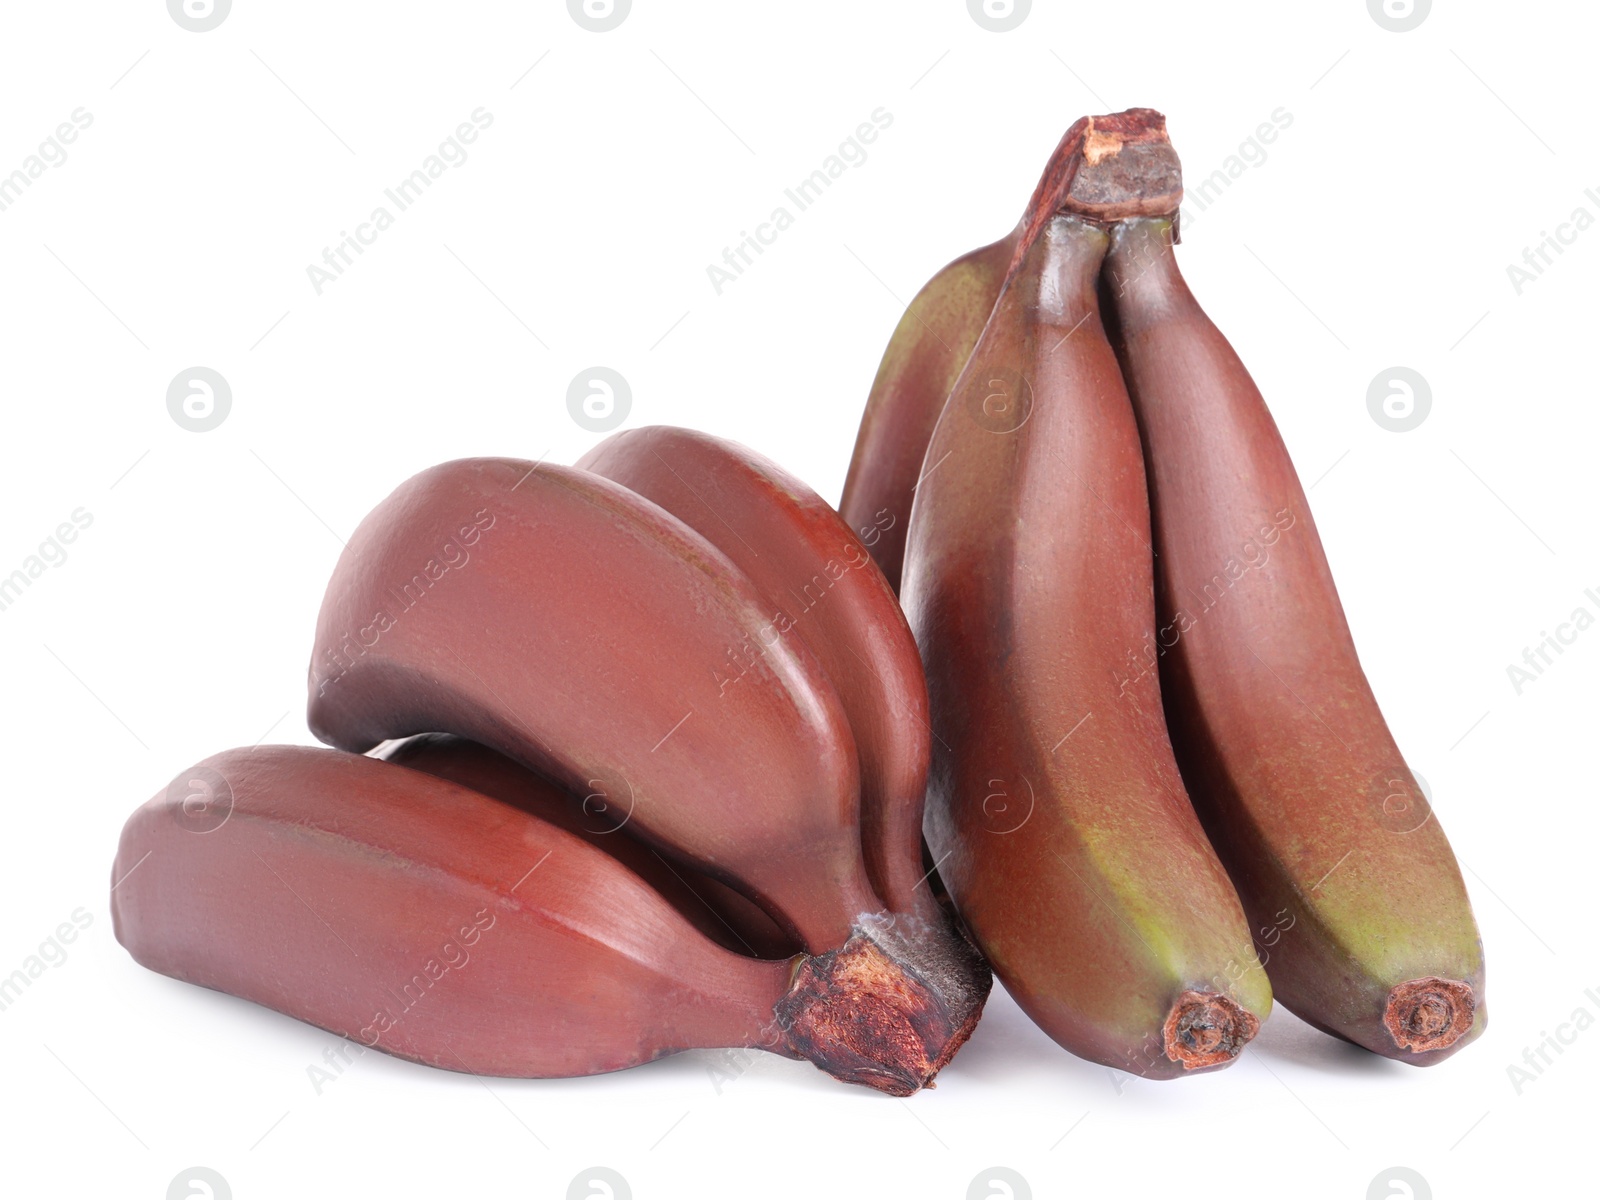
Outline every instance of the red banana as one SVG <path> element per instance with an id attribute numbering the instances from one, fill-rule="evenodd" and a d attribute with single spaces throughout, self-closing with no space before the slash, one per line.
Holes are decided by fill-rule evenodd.
<path id="1" fill-rule="evenodd" d="M 502 459 L 473 459 L 436 466 L 407 481 L 361 523 L 336 567 L 319 618 L 310 687 L 309 724 L 319 738 L 342 749 L 364 752 L 385 739 L 425 732 L 453 732 L 506 753 L 578 795 L 604 794 L 639 833 L 737 886 L 787 923 L 813 951 L 842 945 L 860 913 L 879 909 L 862 867 L 857 820 L 858 779 L 854 743 L 837 696 L 807 647 L 793 640 L 777 644 L 733 679 L 727 652 L 755 642 L 770 618 L 764 598 L 722 554 L 682 523 L 618 484 L 572 468 Z"/>
<path id="2" fill-rule="evenodd" d="M 448 781 L 362 756 L 297 746 L 228 751 L 198 764 L 128 819 L 114 866 L 111 905 L 116 936 L 136 960 L 152 970 L 246 998 L 400 1057 L 474 1074 L 541 1077 L 597 1074 L 695 1047 L 757 1047 L 810 1060 L 837 1077 L 905 1096 L 928 1080 L 951 1037 L 932 1004 L 885 1004 L 846 978 L 881 961 L 870 942 L 852 959 L 765 961 L 741 956 L 710 943 L 638 877 L 596 847 L 535 817 Z"/>
<path id="3" fill-rule="evenodd" d="M 1006 237 L 959 257 L 935 274 L 914 297 L 891 336 L 870 390 L 840 502 L 839 513 L 862 539 L 893 589 L 899 588 L 913 496 L 927 445 L 945 400 L 966 363 L 998 295 L 1015 248 L 1018 230 Z"/>
<path id="4" fill-rule="evenodd" d="M 1129 645 L 1124 670 L 1133 677 L 1160 674 L 1172 737 L 1194 802 L 1255 923 L 1262 957 L 1278 997 L 1303 1019 L 1378 1053 L 1422 1066 L 1438 1062 L 1480 1035 L 1485 1025 L 1483 950 L 1463 882 L 1444 832 L 1399 752 L 1361 667 L 1305 496 L 1273 419 L 1246 368 L 1191 294 L 1176 265 L 1170 219 L 1139 219 L 1116 227 L 1105 280 L 1117 327 L 1121 360 L 1141 425 L 1154 515 L 1160 630 L 1154 642 Z"/>
<path id="5" fill-rule="evenodd" d="M 773 462 L 736 443 L 686 429 L 650 427 L 613 434 L 575 464 L 616 481 L 661 506 L 709 540 L 748 576 L 768 601 L 773 639 L 793 634 L 810 648 L 839 693 L 859 755 L 861 836 L 869 879 L 892 911 L 938 916 L 922 863 L 921 831 L 930 741 L 926 688 L 917 648 L 894 595 L 864 547 L 837 513 L 805 484 Z M 766 642 L 743 649 L 732 670 L 742 670 L 752 654 L 764 653 Z"/>
<path id="6" fill-rule="evenodd" d="M 1124 646 L 1148 633 L 1154 621 L 1148 510 L 1137 429 L 1114 355 L 1100 324 L 1095 289 L 1107 235 L 1076 215 L 1062 212 L 1041 225 L 1009 279 L 933 434 L 912 515 L 901 595 L 927 671 L 936 738 L 925 832 L 945 883 L 970 932 L 1016 1000 L 1053 1038 L 1077 1054 L 1147 1077 L 1168 1078 L 1231 1063 L 1270 1009 L 1270 990 L 1255 958 L 1241 906 L 1187 801 L 1165 730 L 1154 678 L 1119 697 L 1114 677 Z M 1073 170 L 1106 204 L 1118 183 L 1087 163 Z"/>
<path id="7" fill-rule="evenodd" d="M 454 782 L 516 807 L 591 843 L 637 874 L 704 935 L 728 949 L 762 958 L 790 958 L 801 949 L 761 908 L 735 890 L 685 864 L 674 864 L 630 833 L 626 815 L 611 811 L 603 798 L 593 794 L 579 799 L 494 750 L 452 735 L 428 734 L 389 744 L 374 753 L 383 760 Z"/>
<path id="8" fill-rule="evenodd" d="M 812 953 L 854 953 L 873 939 L 871 917 L 885 908 L 867 879 L 859 836 L 857 750 L 840 698 L 808 645 L 782 638 L 732 671 L 728 657 L 763 642 L 771 604 L 727 557 L 681 521 L 641 496 L 587 471 L 498 459 L 445 463 L 406 482 L 361 524 L 339 562 L 320 613 L 310 684 L 309 724 L 318 737 L 345 750 L 366 751 L 382 740 L 424 732 L 449 732 L 491 746 L 579 795 L 603 795 L 641 837 L 733 886 L 763 907 Z M 936 926 L 902 922 L 894 934 L 902 956 L 893 969 L 925 979 L 947 979 L 966 949 Z M 941 994 L 958 1046 L 978 1019 L 987 976 Z M 897 987 L 887 969 L 861 984 L 889 991 Z"/>

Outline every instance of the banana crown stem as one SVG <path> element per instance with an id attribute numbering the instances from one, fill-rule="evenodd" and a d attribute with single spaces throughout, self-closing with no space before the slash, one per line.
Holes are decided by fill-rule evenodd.
<path id="1" fill-rule="evenodd" d="M 790 1050 L 842 1081 L 867 1085 L 895 1096 L 908 1096 L 928 1084 L 969 1037 L 981 1013 L 993 978 L 977 953 L 954 932 L 908 914 L 866 916 L 843 947 L 798 962 L 790 991 L 775 1007 L 775 1017 Z"/>

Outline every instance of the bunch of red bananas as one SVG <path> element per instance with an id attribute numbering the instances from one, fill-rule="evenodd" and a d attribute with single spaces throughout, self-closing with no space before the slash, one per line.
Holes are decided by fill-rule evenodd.
<path id="1" fill-rule="evenodd" d="M 1072 1052 L 1150 1078 L 1227 1066 L 1279 998 L 1317 1027 L 1391 1057 L 1427 1065 L 1477 1037 L 1484 1025 L 1482 949 L 1455 860 L 1362 675 L 1304 496 L 1260 393 L 1175 269 L 1179 169 L 1159 113 L 1135 111 L 1078 121 L 1066 134 L 1015 232 L 940 271 L 901 320 L 875 380 L 839 514 L 780 467 L 737 445 L 683 429 L 617 433 L 571 468 L 501 459 L 450 462 L 407 481 L 358 528 L 328 585 L 310 673 L 310 727 L 335 750 L 275 747 L 234 750 L 199 763 L 128 820 L 113 871 L 117 937 L 148 968 L 248 998 L 401 1057 L 486 1075 L 565 1076 L 611 1071 L 692 1047 L 756 1047 L 810 1060 L 834 1076 L 904 1096 L 927 1084 L 972 1032 L 995 971 L 1031 1018 Z"/>
<path id="2" fill-rule="evenodd" d="M 254 1000 L 398 1056 L 485 1075 L 570 1076 L 615 1070 L 688 1048 L 757 1047 L 811 1060 L 834 1076 L 904 1096 L 925 1085 L 971 1033 L 991 984 L 988 969 L 933 899 L 920 852 L 929 738 L 926 688 L 915 644 L 886 580 L 837 513 L 802 483 L 743 447 L 684 430 L 654 428 L 614 434 L 573 468 L 494 458 L 449 462 L 408 480 L 360 525 L 343 554 L 322 604 L 310 674 L 309 726 L 336 750 L 283 747 L 234 750 L 200 763 L 130 818 L 119 850 L 112 907 L 119 939 L 147 967 Z"/>

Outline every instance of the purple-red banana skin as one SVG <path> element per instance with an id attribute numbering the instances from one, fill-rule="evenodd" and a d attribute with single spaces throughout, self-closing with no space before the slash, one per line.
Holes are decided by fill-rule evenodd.
<path id="1" fill-rule="evenodd" d="M 1387 1056 L 1422 1066 L 1438 1062 L 1482 1034 L 1485 1024 L 1483 947 L 1449 841 L 1398 750 L 1363 672 L 1303 490 L 1278 430 L 1254 382 L 1226 339 L 1200 308 L 1177 269 L 1168 221 L 1146 218 L 1117 227 L 1104 281 L 1117 326 L 1120 356 L 1138 416 L 1148 465 L 1157 553 L 1159 650 L 1147 643 L 1123 668 L 1128 676 L 1159 671 L 1172 736 L 1190 793 L 1246 904 L 1275 993 L 1292 1011 L 1319 1027 Z"/>
<path id="2" fill-rule="evenodd" d="M 955 1008 L 923 969 L 939 965 L 906 946 L 892 919 L 869 915 L 846 945 L 818 956 L 764 961 L 729 952 L 703 937 L 643 880 L 597 847 L 521 810 L 444 779 L 367 756 L 299 747 L 255 747 L 219 754 L 190 769 L 128 819 L 113 868 L 112 909 L 115 934 L 137 961 L 154 970 L 255 1001 L 403 1058 L 483 1075 L 570 1076 L 617 1070 L 687 1048 L 750 1047 L 808 1059 L 833 1077 L 903 1097 L 927 1085 L 971 1032 L 978 1010 Z"/>
<path id="3" fill-rule="evenodd" d="M 631 871 L 577 837 L 465 787 L 370 758 L 313 748 L 274 746 L 230 751 L 205 760 L 132 815 L 124 830 L 113 870 L 112 913 L 117 939 L 151 970 L 248 999 L 402 1058 L 479 1075 L 544 1077 L 586 1075 L 616 1070 L 694 1047 L 781 1046 L 772 1011 L 789 986 L 791 963 L 747 958 L 711 944 Z"/>
<path id="4" fill-rule="evenodd" d="M 793 638 L 769 647 L 731 687 L 725 681 L 729 651 L 754 640 L 770 618 L 766 599 L 723 554 L 685 524 L 631 491 L 584 470 L 505 459 L 467 459 L 428 469 L 402 485 L 363 521 L 340 558 L 320 612 L 310 678 L 309 725 L 320 740 L 361 753 L 382 741 L 424 732 L 449 732 L 495 748 L 579 795 L 601 795 L 643 837 L 743 891 L 791 929 L 815 953 L 845 944 L 860 914 L 882 909 L 866 878 L 859 841 L 857 755 L 843 707 L 809 648 Z"/>
<path id="5" fill-rule="evenodd" d="M 945 401 L 967 361 L 1002 286 L 1020 231 L 962 256 L 944 267 L 917 293 L 892 334 L 869 393 L 840 502 L 840 515 L 865 543 L 893 590 L 899 588 L 912 503 L 926 448 Z"/>
<path id="6" fill-rule="evenodd" d="M 901 595 L 927 670 L 936 741 L 925 828 L 930 851 L 967 927 L 1021 1007 L 1057 1041 L 1076 1054 L 1149 1078 L 1172 1078 L 1232 1063 L 1270 1009 L 1270 990 L 1257 963 L 1240 903 L 1187 801 L 1164 727 L 1159 691 L 1153 676 L 1120 697 L 1114 673 L 1125 649 L 1154 626 L 1148 506 L 1137 430 L 1116 360 L 1099 322 L 1095 286 L 1107 240 L 1102 230 L 1068 215 L 1045 223 L 1002 294 L 935 430 L 913 512 Z"/>
<path id="7" fill-rule="evenodd" d="M 762 958 L 790 958 L 801 949 L 762 909 L 733 889 L 685 864 L 669 862 L 659 851 L 631 836 L 625 814 L 614 813 L 596 796 L 577 797 L 494 750 L 452 735 L 428 734 L 383 747 L 378 756 L 385 761 L 445 779 L 517 807 L 601 849 L 644 880 L 700 932 L 726 949 Z"/>
<path id="8" fill-rule="evenodd" d="M 768 598 L 771 606 L 771 638 L 799 637 L 810 647 L 838 692 L 851 726 L 860 760 L 862 841 L 869 878 L 890 909 L 935 918 L 939 913 L 922 864 L 921 832 L 930 742 L 926 687 L 917 648 L 894 594 L 862 544 L 836 512 L 807 485 L 770 460 L 738 444 L 685 428 L 650 427 L 614 433 L 575 464 L 630 488 L 678 517 L 722 550 Z M 743 672 L 750 656 L 764 651 L 765 639 L 728 665 L 729 678 Z"/>

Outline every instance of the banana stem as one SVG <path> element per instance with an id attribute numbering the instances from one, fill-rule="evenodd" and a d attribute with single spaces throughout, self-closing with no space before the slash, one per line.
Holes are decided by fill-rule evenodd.
<path id="1" fill-rule="evenodd" d="M 993 979 L 975 950 L 950 930 L 906 914 L 864 916 L 850 939 L 841 948 L 798 961 L 789 993 L 775 1006 L 775 1018 L 790 1050 L 841 1081 L 867 1085 L 894 1096 L 908 1096 L 927 1085 L 969 1037 L 980 1015 Z"/>
<path id="2" fill-rule="evenodd" d="M 1153 109 L 1135 108 L 1112 114 L 1079 118 L 1065 133 L 1040 180 L 1026 210 L 1006 281 L 1016 273 L 1035 241 L 1052 217 L 1063 212 L 1104 224 L 1143 216 L 1176 216 L 1182 196 L 1181 168 L 1166 131 L 1165 117 Z"/>

